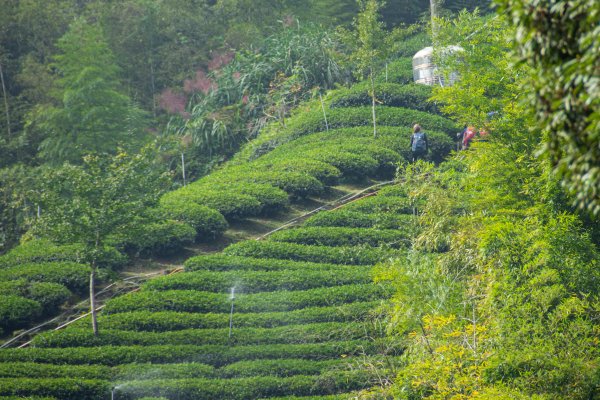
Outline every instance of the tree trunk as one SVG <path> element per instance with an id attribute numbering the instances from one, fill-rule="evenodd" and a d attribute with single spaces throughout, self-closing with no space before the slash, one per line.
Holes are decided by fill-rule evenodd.
<path id="1" fill-rule="evenodd" d="M 92 320 L 92 324 L 93 332 L 94 336 L 98 337 L 98 328 L 96 311 L 95 290 L 94 285 L 95 287 L 96 260 L 92 261 L 92 267 L 90 275 L 90 304 Z"/>
<path id="2" fill-rule="evenodd" d="M 373 128 L 374 138 L 378 137 L 377 136 L 376 118 L 375 103 L 375 94 L 374 81 L 373 70 L 371 67 L 370 79 L 371 77 L 371 88 L 372 106 L 372 110 Z"/>
<path id="3" fill-rule="evenodd" d="M 0 81 L 2 86 L 4 101 L 6 117 L 7 125 L 8 138 L 12 137 L 11 136 L 10 119 L 10 115 L 8 101 L 6 88 L 5 84 L 3 71 L 1 62 L 0 65 Z"/>

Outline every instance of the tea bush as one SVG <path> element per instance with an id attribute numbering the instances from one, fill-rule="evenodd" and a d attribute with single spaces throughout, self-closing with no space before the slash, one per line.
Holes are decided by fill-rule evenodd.
<path id="1" fill-rule="evenodd" d="M 72 262 L 64 261 L 66 262 L 47 262 L 23 264 L 13 267 L 0 270 L 0 281 L 22 279 L 31 282 L 48 282 L 61 284 L 75 292 L 82 293 L 87 289 L 90 270 L 88 266 Z"/>
<path id="2" fill-rule="evenodd" d="M 178 204 L 182 202 L 192 202 L 197 204 L 204 205 L 217 210 L 228 220 L 232 220 L 258 215 L 262 209 L 260 202 L 253 196 L 226 191 L 221 192 L 217 191 L 200 189 L 190 185 L 172 192 L 167 193 L 159 200 L 162 207 L 169 208 L 172 203 Z"/>
<path id="3" fill-rule="evenodd" d="M 27 362 L 4 362 L 0 364 L 0 378 L 77 378 L 95 380 L 111 380 L 113 376 L 113 370 L 109 367 L 101 365 L 60 365 L 46 364 Z"/>
<path id="4" fill-rule="evenodd" d="M 250 293 L 281 290 L 303 290 L 326 286 L 336 286 L 354 283 L 367 283 L 371 282 L 368 269 L 359 268 L 339 268 L 341 269 L 315 270 L 299 270 L 259 271 L 226 271 L 222 272 L 202 271 L 191 272 L 157 278 L 149 281 L 143 285 L 142 290 L 197 290 L 211 292 L 226 292 L 231 288 L 235 286 L 236 293 Z"/>
<path id="5" fill-rule="evenodd" d="M 21 378 L 10 378 L 8 379 L 0 378 L 0 396 L 17 396 L 21 397 L 26 396 L 50 396 L 58 398 L 62 400 L 78 400 L 82 399 L 97 400 L 104 400 L 110 392 L 110 386 L 109 382 L 98 380 L 65 378 L 43 379 Z"/>
<path id="6" fill-rule="evenodd" d="M 426 85 L 418 84 L 405 85 L 393 83 L 377 83 L 375 86 L 375 97 L 379 104 L 391 107 L 400 107 L 432 113 L 439 114 L 439 109 L 435 104 L 427 101 L 432 94 L 432 88 Z M 344 107 L 370 106 L 372 101 L 370 93 L 371 89 L 370 82 L 365 82 L 355 85 L 348 89 L 337 90 L 329 98 L 331 108 Z"/>
<path id="7" fill-rule="evenodd" d="M 287 260 L 331 263 L 357 265 L 372 265 L 392 254 L 391 252 L 383 250 L 360 247 L 341 247 L 311 246 L 298 244 L 269 241 L 247 241 L 237 243 L 226 248 L 223 252 L 228 255 L 241 256 L 248 256 L 258 258 L 275 258 Z"/>
<path id="8" fill-rule="evenodd" d="M 187 202 L 183 201 L 172 201 L 167 205 L 160 206 L 156 211 L 159 218 L 164 219 L 170 219 L 180 221 L 193 227 L 196 232 L 196 241 L 208 241 L 213 240 L 221 236 L 228 227 L 227 220 L 216 210 L 206 206 L 191 202 Z"/>
<path id="9" fill-rule="evenodd" d="M 334 227 L 301 227 L 297 228 L 284 230 L 277 232 L 270 236 L 270 240 L 310 245 L 329 246 L 356 246 L 363 245 L 375 247 L 384 245 L 396 248 L 405 247 L 410 244 L 409 240 L 410 236 L 408 233 L 400 230 L 364 228 Z"/>
<path id="10" fill-rule="evenodd" d="M 389 293 L 388 288 L 371 284 L 357 284 L 351 285 L 312 289 L 301 291 L 283 291 L 236 295 L 235 302 L 235 310 L 240 313 L 249 312 L 269 312 L 291 310 L 310 307 L 339 305 L 356 301 L 367 301 L 385 298 Z M 205 312 L 213 312 L 228 313 L 231 307 L 230 295 L 190 290 L 169 290 L 167 291 L 142 291 L 115 298 L 108 302 L 104 310 L 105 313 L 118 313 L 138 310 L 159 311 Z"/>
<path id="11" fill-rule="evenodd" d="M 41 315 L 42 311 L 42 306 L 37 301 L 14 295 L 0 295 L 0 331 L 9 331 L 23 326 L 33 321 Z"/>
<path id="12" fill-rule="evenodd" d="M 142 256 L 146 257 L 151 256 L 168 255 L 180 250 L 185 246 L 194 242 L 197 233 L 195 229 L 188 224 L 177 221 L 167 220 L 160 222 L 156 222 L 142 223 L 135 225 L 135 227 L 128 231 L 126 237 L 114 237 L 110 239 L 116 246 L 122 248 L 126 253 L 131 254 L 137 257 Z"/>
<path id="13" fill-rule="evenodd" d="M 59 245 L 45 239 L 37 239 L 23 243 L 12 249 L 6 254 L 0 257 L 0 268 L 4 268 L 24 264 L 43 262 L 65 261 L 78 262 L 82 260 L 84 252 L 84 248 L 82 244 L 75 243 L 64 245 Z M 113 247 L 105 246 L 99 257 L 99 266 L 109 268 L 116 268 L 124 265 L 127 261 L 127 257 L 120 253 Z"/>
<path id="14" fill-rule="evenodd" d="M 323 322 L 348 322 L 368 319 L 373 309 L 380 304 L 380 300 L 364 302 L 355 302 L 336 306 L 316 307 L 309 307 L 301 309 L 281 312 L 249 313 L 234 313 L 235 326 L 239 328 L 244 327 L 258 327 L 267 328 L 295 324 L 305 324 Z M 143 310 L 113 314 L 103 314 L 99 316 L 99 323 L 109 326 L 113 329 L 139 331 L 152 331 L 156 332 L 177 330 L 193 328 L 216 329 L 228 326 L 230 314 L 226 313 L 213 313 L 201 314 L 184 312 L 166 311 L 151 312 Z M 73 325 L 79 327 L 88 327 L 90 324 L 89 320 L 83 319 Z"/>
<path id="15" fill-rule="evenodd" d="M 367 214 L 362 212 L 347 210 L 343 208 L 333 211 L 321 212 L 306 220 L 303 226 L 310 227 L 316 226 L 321 227 L 338 227 L 361 228 L 392 229 L 400 229 L 408 234 L 415 231 L 415 226 L 416 222 L 415 217 L 411 214 L 379 213 L 375 213 Z"/>
<path id="16" fill-rule="evenodd" d="M 33 346 L 40 347 L 65 348 L 65 347 L 124 346 L 139 345 L 143 346 L 158 345 L 226 345 L 290 344 L 319 343 L 330 341 L 366 339 L 381 336 L 381 332 L 376 331 L 372 325 L 357 323 L 322 323 L 318 324 L 292 325 L 267 329 L 263 328 L 235 328 L 230 338 L 228 328 L 216 329 L 191 329 L 163 332 L 138 332 L 107 329 L 102 330 L 96 337 L 90 329 L 68 329 L 64 331 L 49 332 L 36 336 L 33 342 Z"/>
<path id="17" fill-rule="evenodd" d="M 324 270 L 335 269 L 343 271 L 344 266 L 337 264 L 330 264 L 292 261 L 277 259 L 267 259 L 237 256 L 225 255 L 220 253 L 218 254 L 211 254 L 192 257 L 186 260 L 184 264 L 186 271 L 208 270 L 213 271 L 226 271 L 233 270 L 237 271 L 244 270 L 270 271 L 299 269 L 297 270 Z M 346 267 L 350 269 L 354 269 L 357 267 Z"/>

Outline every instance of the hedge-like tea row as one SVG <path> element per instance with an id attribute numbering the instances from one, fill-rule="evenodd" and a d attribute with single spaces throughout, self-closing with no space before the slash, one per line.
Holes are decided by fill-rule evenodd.
<path id="1" fill-rule="evenodd" d="M 374 176 L 380 164 L 372 157 L 362 154 L 357 154 L 341 149 L 331 152 L 330 149 L 321 149 L 319 148 L 305 152 L 304 153 L 305 156 L 315 160 L 328 163 L 342 172 L 343 176 L 350 176 L 356 178 L 360 178 L 370 176 Z"/>
<path id="2" fill-rule="evenodd" d="M 300 261 L 331 263 L 353 265 L 373 265 L 393 253 L 384 250 L 358 247 L 341 247 L 311 246 L 298 244 L 269 241 L 245 241 L 231 245 L 224 250 L 224 254 L 238 256 L 246 256 L 258 258 L 270 258 Z"/>
<path id="3" fill-rule="evenodd" d="M 285 208 L 289 205 L 288 195 L 284 190 L 265 183 L 239 182 L 220 183 L 218 180 L 209 183 L 202 180 L 190 185 L 196 190 L 204 191 L 205 190 L 222 192 L 227 191 L 248 195 L 257 199 L 261 204 L 261 212 L 273 212 L 281 210 Z"/>
<path id="4" fill-rule="evenodd" d="M 49 282 L 61 284 L 76 292 L 83 292 L 86 288 L 90 271 L 88 266 L 72 262 L 45 262 L 47 263 L 24 264 L 0 270 L 0 281 L 23 279 L 32 282 Z"/>
<path id="5" fill-rule="evenodd" d="M 226 271 L 222 272 L 200 271 L 179 274 L 172 276 L 160 277 L 149 281 L 143 286 L 143 290 L 197 290 L 211 292 L 226 292 L 235 286 L 235 293 L 251 293 L 282 290 L 304 290 L 328 286 L 338 286 L 347 284 L 366 283 L 371 283 L 369 271 L 364 268 L 347 268 L 323 270 L 313 270 L 303 271 L 299 270 L 263 271 Z"/>
<path id="6" fill-rule="evenodd" d="M 77 243 L 65 245 L 57 245 L 48 240 L 42 239 L 37 239 L 22 244 L 12 249 L 6 254 L 0 257 L 0 268 L 12 267 L 20 264 L 45 262 L 64 261 L 78 262 L 81 258 L 84 252 L 83 245 Z M 113 247 L 105 246 L 99 259 L 99 266 L 103 267 L 112 268 L 118 267 L 124 265 L 127 261 L 127 257 L 120 253 Z"/>
<path id="7" fill-rule="evenodd" d="M 377 195 L 380 196 L 404 197 L 408 197 L 408 190 L 404 185 L 400 184 L 395 184 L 387 186 L 386 186 L 377 191 Z"/>
<path id="8" fill-rule="evenodd" d="M 355 269 L 356 267 L 337 264 L 330 264 L 306 262 L 301 262 L 277 259 L 268 259 L 226 255 L 219 253 L 215 254 L 203 255 L 192 257 L 185 261 L 184 265 L 186 271 L 210 270 L 211 271 L 226 271 L 233 270 L 237 271 L 248 270 L 268 271 L 287 270 L 322 270 L 337 269 L 341 271 L 345 269 Z"/>
<path id="9" fill-rule="evenodd" d="M 115 373 L 111 367 L 100 365 L 62 365 L 44 364 L 28 362 L 5 362 L 0 364 L 0 378 L 77 378 L 95 380 L 111 380 Z"/>
<path id="10" fill-rule="evenodd" d="M 393 107 L 402 107 L 432 113 L 439 113 L 438 107 L 433 103 L 427 101 L 432 94 L 432 90 L 430 86 L 418 84 L 405 85 L 393 83 L 377 83 L 375 86 L 375 96 L 377 100 L 381 105 Z M 345 107 L 370 106 L 372 101 L 370 93 L 371 89 L 370 81 L 354 85 L 350 88 L 336 91 L 329 97 L 330 108 Z"/>
<path id="11" fill-rule="evenodd" d="M 8 379 L 0 379 L 0 395 L 17 396 L 21 397 L 36 396 L 48 396 L 55 397 L 62 400 L 79 400 L 83 399 L 96 400 L 104 400 L 109 396 L 110 390 L 110 386 L 109 382 L 97 380 L 63 378 L 47 379 L 14 378 Z"/>
<path id="12" fill-rule="evenodd" d="M 371 374 L 361 371 L 346 371 L 337 375 L 315 376 L 298 375 L 290 377 L 264 377 L 238 378 L 223 380 L 165 380 L 129 382 L 119 387 L 118 398 L 133 399 L 140 395 L 151 396 L 161 396 L 183 400 L 191 399 L 196 400 L 208 399 L 233 400 L 251 400 L 263 397 L 281 396 L 290 394 L 307 395 L 329 394 L 350 391 L 365 388 L 372 378 Z M 131 397 L 127 394 L 131 393 Z"/>
<path id="13" fill-rule="evenodd" d="M 258 215 L 262 209 L 261 203 L 255 197 L 239 193 L 225 191 L 197 190 L 192 184 L 174 191 L 167 193 L 161 197 L 160 202 L 161 207 L 170 208 L 172 204 L 179 204 L 182 202 L 190 202 L 207 206 L 216 210 L 222 214 L 227 220 L 243 218 Z"/>
<path id="14" fill-rule="evenodd" d="M 31 322 L 40 316 L 42 312 L 42 306 L 36 301 L 19 296 L 13 295 L 0 295 L 0 333 L 21 327 Z"/>
<path id="15" fill-rule="evenodd" d="M 362 212 L 347 210 L 342 208 L 334 211 L 321 212 L 308 219 L 303 225 L 307 227 L 342 227 L 365 228 L 392 229 L 400 229 L 408 233 L 414 231 L 416 220 L 412 214 L 377 213 L 366 214 Z"/>
<path id="16" fill-rule="evenodd" d="M 201 346 L 183 345 L 125 346 L 103 346 L 101 353 L 97 348 L 91 347 L 55 348 L 37 348 L 7 349 L 0 352 L 0 362 L 29 362 L 59 364 L 101 364 L 111 366 L 132 363 L 155 363 L 160 364 L 184 362 L 197 362 L 215 366 L 220 366 L 243 360 L 296 358 L 322 360 L 336 358 L 342 355 L 346 356 L 375 353 L 383 345 L 381 340 L 369 341 L 354 340 L 354 341 L 332 342 L 312 344 L 277 344 L 246 346 L 230 346 L 208 345 Z"/>
<path id="17" fill-rule="evenodd" d="M 89 347 L 110 345 L 115 346 L 126 346 L 139 345 L 143 346 L 156 345 L 218 345 L 291 344 L 318 343 L 334 340 L 353 340 L 381 336 L 381 332 L 377 331 L 372 325 L 361 323 L 319 323 L 321 324 L 293 325 L 268 329 L 262 328 L 235 328 L 229 338 L 229 328 L 215 329 L 191 329 L 163 332 L 138 332 L 104 329 L 96 336 L 88 329 L 68 329 L 64 331 L 48 332 L 35 337 L 33 345 L 37 347 Z"/>
<path id="18" fill-rule="evenodd" d="M 416 110 L 392 107 L 378 106 L 376 109 L 378 124 L 384 126 L 410 127 L 417 122 L 422 126 L 425 131 L 440 131 L 450 135 L 460 131 L 460 128 L 453 122 L 443 117 Z M 329 129 L 333 129 L 345 127 L 366 126 L 372 123 L 372 111 L 371 107 L 356 107 L 354 108 L 336 108 L 327 110 L 327 118 Z M 287 126 L 284 130 L 293 137 L 297 137 L 312 133 L 325 131 L 326 127 L 321 110 L 313 110 L 313 111 L 300 114 L 295 118 L 290 119 Z"/>
<path id="19" fill-rule="evenodd" d="M 368 301 L 385 298 L 390 294 L 387 287 L 370 284 L 358 284 L 296 291 L 287 291 L 265 292 L 253 294 L 236 294 L 235 303 L 235 311 L 240 312 L 272 312 L 298 309 L 307 307 L 328 306 L 338 305 L 356 301 Z M 104 310 L 107 314 L 140 310 L 157 311 L 205 312 L 216 312 L 227 313 L 231 307 L 231 301 L 228 294 L 221 294 L 188 290 L 170 290 L 168 291 L 142 291 L 115 298 L 108 302 Z"/>
<path id="20" fill-rule="evenodd" d="M 273 376 L 284 377 L 298 375 L 318 375 L 323 371 L 335 367 L 340 368 L 349 363 L 350 359 L 345 358 L 319 361 L 314 360 L 294 359 L 262 360 L 242 361 L 227 365 L 220 368 L 216 371 L 219 377 L 226 378 L 236 378 L 260 376 Z"/>
<path id="21" fill-rule="evenodd" d="M 356 246 L 365 245 L 375 247 L 385 245 L 398 248 L 406 246 L 410 244 L 409 239 L 410 235 L 405 232 L 400 230 L 384 229 L 362 228 L 332 227 L 299 227 L 299 228 L 283 230 L 275 233 L 268 238 L 275 241 L 295 243 L 308 245 L 331 246 Z"/>
<path id="22" fill-rule="evenodd" d="M 135 311 L 108 315 L 102 313 L 98 319 L 100 326 L 109 326 L 113 329 L 139 331 L 172 331 L 191 328 L 199 328 L 214 329 L 228 327 L 230 314 L 226 313 L 211 313 L 203 314 L 168 311 L 155 312 L 143 311 Z M 321 322 L 349 322 L 367 319 L 373 309 L 380 304 L 380 301 L 356 302 L 338 306 L 320 307 L 308 307 L 303 309 L 280 312 L 260 313 L 233 313 L 236 328 L 247 327 L 260 327 L 267 328 L 295 324 L 305 324 Z M 82 319 L 74 324 L 75 326 L 89 328 L 91 322 L 87 319 Z"/>
<path id="23" fill-rule="evenodd" d="M 275 160 L 264 161 L 260 158 L 252 167 L 267 170 L 303 173 L 312 176 L 326 185 L 332 185 L 336 183 L 341 176 L 341 171 L 328 163 L 312 159 L 302 157 L 299 153 L 296 157 L 290 158 L 283 158 Z"/>
<path id="24" fill-rule="evenodd" d="M 24 279 L 18 279 L 16 280 L 0 282 L 0 296 L 14 295 L 26 298 L 38 302 L 42 306 L 45 313 L 53 311 L 70 298 L 71 293 L 67 288 L 62 285 L 57 283 L 39 282 L 29 282 Z"/>
<path id="25" fill-rule="evenodd" d="M 144 223 L 137 224 L 124 235 L 113 236 L 110 241 L 117 247 L 122 249 L 126 253 L 131 254 L 137 257 L 142 256 L 148 257 L 149 256 L 170 255 L 195 241 L 197 234 L 196 230 L 191 226 L 183 222 L 171 220 L 164 221 Z"/>
<path id="26" fill-rule="evenodd" d="M 410 199 L 406 197 L 382 196 L 370 196 L 348 204 L 344 205 L 344 210 L 365 213 L 379 213 L 384 212 L 388 213 L 411 214 L 413 211 L 413 207 L 417 207 L 419 203 L 418 202 L 414 202 Z"/>
<path id="27" fill-rule="evenodd" d="M 171 219 L 183 222 L 189 225 L 196 230 L 196 241 L 208 241 L 213 240 L 221 236 L 228 227 L 227 222 L 221 213 L 216 210 L 206 206 L 191 202 L 181 201 L 173 201 L 169 202 L 168 206 L 164 205 L 158 207 L 156 210 L 157 217 L 163 219 Z"/>

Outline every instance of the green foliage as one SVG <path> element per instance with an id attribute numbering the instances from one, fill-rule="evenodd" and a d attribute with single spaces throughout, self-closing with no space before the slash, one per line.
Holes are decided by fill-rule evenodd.
<path id="1" fill-rule="evenodd" d="M 277 232 L 270 236 L 270 240 L 310 245 L 327 246 L 358 246 L 362 245 L 374 247 L 381 246 L 389 246 L 394 248 L 401 247 L 405 247 L 410 244 L 408 240 L 409 236 L 407 232 L 392 229 L 368 228 L 332 227 L 300 227 L 302 228 L 288 229 Z"/>
<path id="2" fill-rule="evenodd" d="M 54 311 L 64 303 L 71 297 L 71 293 L 65 286 L 56 283 L 42 282 L 37 282 L 30 285 L 27 297 L 41 304 L 45 313 L 52 312 Z"/>
<path id="3" fill-rule="evenodd" d="M 119 145 L 129 147 L 139 141 L 142 125 L 142 111 L 133 106 L 127 96 L 119 93 L 118 70 L 112 53 L 105 40 L 101 29 L 97 26 L 90 25 L 81 19 L 77 19 L 58 43 L 61 53 L 55 56 L 56 62 L 54 66 L 59 73 L 57 92 L 61 107 L 42 107 L 35 112 L 30 123 L 49 133 L 47 138 L 41 143 L 41 155 L 47 162 L 58 165 L 65 161 L 80 163 L 83 155 L 94 152 L 115 154 Z"/>
<path id="4" fill-rule="evenodd" d="M 390 107 L 400 107 L 433 113 L 438 113 L 437 106 L 433 103 L 429 103 L 428 100 L 431 95 L 432 89 L 426 85 L 412 84 L 408 85 L 392 83 L 377 83 L 375 86 L 377 103 L 383 105 Z M 342 89 L 333 93 L 329 98 L 331 108 L 344 107 L 356 107 L 370 105 L 371 99 L 366 84 L 357 84 L 348 89 Z"/>
<path id="5" fill-rule="evenodd" d="M 25 325 L 31 322 L 40 316 L 42 311 L 41 305 L 36 301 L 13 295 L 0 295 L 0 330 L 11 330 Z"/>
<path id="6" fill-rule="evenodd" d="M 596 215 L 600 215 L 600 138 L 598 134 L 600 130 L 600 90 L 597 83 L 597 66 L 600 61 L 600 49 L 598 27 L 600 20 L 600 4 L 591 0 L 580 0 L 573 2 L 557 1 L 549 7 L 526 0 L 496 0 L 500 12 L 508 13 L 510 21 L 518 33 L 515 37 L 519 58 L 533 68 L 529 77 L 521 84 L 528 97 L 528 103 L 535 111 L 537 121 L 536 125 L 544 134 L 544 151 L 554 166 L 554 170 L 563 180 L 563 184 L 573 195 L 578 206 Z"/>
<path id="7" fill-rule="evenodd" d="M 343 208 L 348 211 L 367 213 L 379 213 L 383 212 L 405 214 L 409 214 L 413 213 L 413 208 L 419 205 L 411 199 L 406 197 L 384 196 L 371 196 L 346 204 Z"/>
<path id="8" fill-rule="evenodd" d="M 95 380 L 109 380 L 113 374 L 111 368 L 100 365 L 63 365 L 41 364 L 26 362 L 5 362 L 0 364 L 0 377 L 5 378 L 76 378 Z"/>
<path id="9" fill-rule="evenodd" d="M 321 287 L 336 286 L 355 283 L 367 283 L 371 281 L 368 269 L 340 267 L 325 270 L 315 269 L 311 271 L 295 269 L 291 270 L 267 271 L 198 271 L 179 274 L 174 276 L 160 277 L 143 284 L 142 290 L 197 290 L 211 292 L 224 292 L 235 286 L 236 292 L 249 293 L 283 290 L 303 290 Z"/>
<path id="10" fill-rule="evenodd" d="M 101 353 L 95 347 L 65 348 L 39 348 L 7 349 L 0 352 L 0 362 L 28 362 L 77 365 L 100 364 L 110 366 L 135 362 L 140 363 L 150 362 L 160 364 L 187 361 L 185 360 L 213 365 L 217 367 L 234 362 L 243 360 L 266 359 L 295 358 L 319 360 L 337 358 L 343 355 L 350 356 L 372 351 L 386 342 L 355 340 L 312 344 L 291 345 L 281 344 L 246 346 L 229 346 L 207 345 L 203 346 L 179 345 L 131 346 L 106 346 Z M 390 351 L 398 353 L 402 350 L 397 348 Z"/>
<path id="11" fill-rule="evenodd" d="M 237 328 L 229 338 L 228 334 L 229 328 L 213 329 L 188 329 L 169 332 L 139 332 L 112 330 L 108 329 L 104 330 L 96 337 L 89 330 L 77 329 L 71 329 L 61 332 L 51 332 L 37 336 L 34 341 L 34 345 L 39 348 L 58 348 L 138 345 L 142 346 L 161 345 L 248 345 L 321 343 L 330 341 L 367 339 L 369 337 L 381 337 L 383 332 L 377 332 L 374 327 L 365 324 L 349 323 L 323 323 L 319 324 L 291 325 L 266 329 L 262 328 Z"/>
<path id="12" fill-rule="evenodd" d="M 195 229 L 196 233 L 196 241 L 208 241 L 213 240 L 221 236 L 228 227 L 227 221 L 218 211 L 209 207 L 195 203 L 182 201 L 178 202 L 172 201 L 165 205 L 160 205 L 156 212 L 162 218 L 167 219 L 171 219 L 182 222 L 189 225 Z"/>
<path id="13" fill-rule="evenodd" d="M 49 282 L 62 284 L 71 290 L 79 293 L 83 293 L 87 287 L 90 269 L 88 266 L 71 262 L 46 262 L 48 263 L 23 264 L 13 267 L 0 270 L 0 281 L 19 279 L 24 279 L 30 282 Z"/>
<path id="14" fill-rule="evenodd" d="M 201 190 L 191 185 L 166 194 L 160 199 L 161 207 L 170 208 L 172 203 L 176 206 L 182 202 L 191 202 L 196 204 L 205 205 L 216 210 L 220 213 L 227 219 L 239 219 L 251 216 L 255 216 L 259 214 L 261 210 L 261 204 L 255 197 L 248 195 L 227 191 L 221 191 Z"/>
<path id="15" fill-rule="evenodd" d="M 262 241 L 245 241 L 230 246 L 224 250 L 224 254 L 236 256 L 249 256 L 257 258 L 274 258 L 295 261 L 323 262 L 328 263 L 356 265 L 372 265 L 376 263 L 387 256 L 389 252 L 377 249 L 372 249 L 365 247 L 341 247 L 311 246 L 289 243 Z"/>
<path id="16" fill-rule="evenodd" d="M 358 301 L 370 301 L 387 297 L 387 291 L 385 287 L 368 284 L 349 285 L 310 289 L 301 291 L 281 291 L 247 294 L 236 294 L 235 303 L 235 310 L 242 313 L 253 312 L 271 312 L 300 309 L 306 307 L 316 307 L 338 305 Z M 114 299 L 107 303 L 104 312 L 109 313 L 120 313 L 139 310 L 161 311 L 198 312 L 202 313 L 213 312 L 226 313 L 230 311 L 231 303 L 227 293 L 219 293 L 203 292 L 192 290 L 167 290 L 163 291 L 143 291 L 125 295 Z"/>
<path id="17" fill-rule="evenodd" d="M 106 398 L 106 394 L 110 391 L 109 383 L 105 381 L 95 380 L 63 378 L 45 379 L 18 378 L 4 379 L 0 378 L 0 395 L 33 396 L 55 396 L 58 398 L 66 400 L 74 400 L 84 398 L 92 400 L 101 400 Z"/>
<path id="18" fill-rule="evenodd" d="M 211 254 L 192 257 L 187 259 L 184 264 L 186 271 L 208 270 L 211 271 L 228 271 L 233 270 L 237 271 L 246 270 L 268 271 L 287 270 L 323 270 L 336 269 L 341 271 L 345 268 L 337 264 L 330 264 L 292 261 L 275 259 L 266 259 L 247 257 L 243 257 L 219 254 Z"/>
<path id="19" fill-rule="evenodd" d="M 269 158 L 268 160 L 261 158 L 254 165 L 258 168 L 269 170 L 271 169 L 276 170 L 294 172 L 310 175 L 326 185 L 335 185 L 342 174 L 341 171 L 329 163 L 310 158 L 290 157 L 281 156 L 283 157 L 273 159 Z"/>
<path id="20" fill-rule="evenodd" d="M 235 326 L 239 328 L 246 327 L 261 327 L 266 328 L 294 324 L 305 324 L 323 322 L 344 322 L 359 321 L 367 318 L 371 312 L 380 302 L 375 300 L 368 302 L 354 302 L 337 306 L 315 307 L 308 307 L 300 309 L 280 312 L 246 313 L 234 313 Z M 213 329 L 221 328 L 229 323 L 229 313 L 220 314 L 214 313 L 201 314 L 184 312 L 164 311 L 153 312 L 149 311 L 134 311 L 114 314 L 100 315 L 99 321 L 115 329 L 135 331 L 147 331 L 160 332 L 194 328 Z"/>
<path id="21" fill-rule="evenodd" d="M 360 212 L 346 210 L 344 208 L 334 211 L 322 212 L 310 218 L 305 222 L 304 226 L 336 227 L 390 229 L 397 229 L 409 234 L 415 231 L 415 219 L 413 215 L 401 215 L 393 213 L 375 213 L 367 214 Z"/>
<path id="22" fill-rule="evenodd" d="M 165 255 L 169 255 L 181 250 L 185 246 L 193 243 L 197 234 L 196 230 L 188 224 L 182 222 L 170 220 L 160 222 L 153 222 L 136 224 L 124 235 L 117 236 L 110 239 L 116 246 L 123 249 L 123 251 L 136 257 L 144 256 L 142 257 Z"/>
<path id="23" fill-rule="evenodd" d="M 79 262 L 84 258 L 85 250 L 84 245 L 77 243 L 59 245 L 47 239 L 37 239 L 26 241 L 12 249 L 4 255 L 0 256 L 0 268 L 15 266 L 20 264 L 46 262 L 63 261 Z M 128 259 L 113 247 L 105 246 L 99 251 L 98 260 L 98 265 L 102 267 L 111 268 L 116 268 L 122 266 Z"/>

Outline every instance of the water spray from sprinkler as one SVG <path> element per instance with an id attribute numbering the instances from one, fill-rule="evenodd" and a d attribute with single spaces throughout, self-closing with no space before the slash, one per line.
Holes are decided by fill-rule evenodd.
<path id="1" fill-rule="evenodd" d="M 231 288 L 230 301 L 231 299 L 231 305 L 229 329 L 229 337 L 230 339 L 232 334 L 233 318 L 234 305 L 235 295 L 235 286 Z"/>

